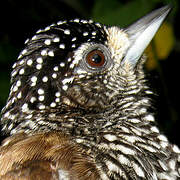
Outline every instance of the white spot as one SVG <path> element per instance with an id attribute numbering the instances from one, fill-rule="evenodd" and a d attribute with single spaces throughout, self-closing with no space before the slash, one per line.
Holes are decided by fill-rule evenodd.
<path id="1" fill-rule="evenodd" d="M 166 148 L 168 146 L 168 142 L 162 141 L 161 140 L 160 145 L 164 148 Z"/>
<path id="2" fill-rule="evenodd" d="M 135 171 L 137 175 L 141 177 L 145 177 L 145 175 L 142 169 L 135 163 L 133 163 L 133 166 Z"/>
<path id="3" fill-rule="evenodd" d="M 160 144 L 154 141 L 148 140 L 148 144 L 152 145 L 153 146 L 158 149 L 160 149 L 162 147 L 159 145 Z M 144 142 L 145 142 L 145 141 L 144 140 Z"/>
<path id="4" fill-rule="evenodd" d="M 124 155 L 120 154 L 119 156 L 118 154 L 118 159 L 120 163 L 126 165 L 130 165 L 132 163 L 128 160 L 130 159 L 127 159 Z"/>
<path id="5" fill-rule="evenodd" d="M 174 152 L 179 154 L 180 152 L 180 150 L 178 146 L 177 145 L 173 145 L 173 150 Z"/>
<path id="6" fill-rule="evenodd" d="M 65 91 L 69 88 L 67 87 L 69 86 L 65 85 L 61 87 L 63 88 L 62 89 Z"/>
<path id="7" fill-rule="evenodd" d="M 29 110 L 28 105 L 26 102 L 22 107 L 22 111 L 25 112 L 27 112 Z"/>
<path id="8" fill-rule="evenodd" d="M 169 173 L 168 174 L 164 172 L 160 173 L 158 173 L 158 176 L 159 180 L 174 180 L 178 178 L 173 179 L 175 178 L 172 179 L 172 175 L 170 178 Z"/>
<path id="9" fill-rule="evenodd" d="M 77 74 L 86 74 L 88 72 L 82 69 L 78 68 L 76 71 Z"/>
<path id="10" fill-rule="evenodd" d="M 40 95 L 44 94 L 44 90 L 40 88 L 39 90 L 38 88 L 38 94 Z"/>
<path id="11" fill-rule="evenodd" d="M 22 58 L 22 54 L 20 54 L 17 59 L 18 59 Z"/>
<path id="12" fill-rule="evenodd" d="M 59 48 L 64 49 L 65 49 L 65 44 L 61 44 L 60 43 Z"/>
<path id="13" fill-rule="evenodd" d="M 48 54 L 49 56 L 53 57 L 54 56 L 54 52 L 53 51 L 49 51 Z"/>
<path id="14" fill-rule="evenodd" d="M 56 97 L 60 97 L 60 92 L 56 92 L 55 95 Z"/>
<path id="15" fill-rule="evenodd" d="M 70 64 L 70 66 L 69 66 L 71 69 L 74 68 L 74 64 Z"/>
<path id="16" fill-rule="evenodd" d="M 24 74 L 25 70 L 23 69 L 22 68 L 19 72 L 20 75 Z"/>
<path id="17" fill-rule="evenodd" d="M 104 137 L 106 139 L 109 141 L 112 141 L 110 142 L 117 140 L 117 137 L 115 135 L 109 134 L 105 134 Z"/>
<path id="18" fill-rule="evenodd" d="M 56 103 L 54 102 L 53 102 L 49 105 L 52 107 L 56 107 Z"/>
<path id="19" fill-rule="evenodd" d="M 119 150 L 125 154 L 134 155 L 137 153 L 133 150 L 127 147 L 124 146 L 126 145 L 121 145 L 119 144 L 115 146 L 117 150 Z"/>
<path id="20" fill-rule="evenodd" d="M 14 69 L 16 67 L 17 63 L 14 63 L 12 67 Z"/>
<path id="21" fill-rule="evenodd" d="M 40 105 L 39 108 L 41 110 L 45 109 L 45 105 Z"/>
<path id="22" fill-rule="evenodd" d="M 55 101 L 55 102 L 59 103 L 57 102 L 60 102 L 60 98 L 56 98 Z"/>
<path id="23" fill-rule="evenodd" d="M 41 53 L 42 56 L 46 56 L 47 54 L 47 50 L 42 50 Z"/>
<path id="24" fill-rule="evenodd" d="M 101 28 L 101 24 L 99 23 L 95 23 L 96 25 L 97 26 Z"/>
<path id="25" fill-rule="evenodd" d="M 38 39 L 37 38 L 37 36 L 35 34 L 32 38 L 32 40 Z"/>
<path id="26" fill-rule="evenodd" d="M 170 160 L 169 163 L 170 168 L 173 170 L 175 170 L 176 166 L 176 164 L 175 160 Z"/>
<path id="27" fill-rule="evenodd" d="M 16 86 L 20 87 L 21 85 L 21 81 L 19 79 L 16 84 Z"/>
<path id="28" fill-rule="evenodd" d="M 139 114 L 143 114 L 147 112 L 147 109 L 146 108 L 142 108 L 139 110 Z"/>
<path id="29" fill-rule="evenodd" d="M 74 19 L 74 22 L 79 23 L 81 21 L 78 19 Z"/>
<path id="30" fill-rule="evenodd" d="M 60 65 L 61 67 L 65 67 L 65 63 L 63 62 L 61 62 Z"/>
<path id="31" fill-rule="evenodd" d="M 153 92 L 149 90 L 146 90 L 145 93 L 148 94 L 153 94 Z"/>
<path id="32" fill-rule="evenodd" d="M 30 119 L 34 116 L 31 114 L 25 117 L 26 119 Z"/>
<path id="33" fill-rule="evenodd" d="M 106 84 L 107 84 L 107 80 L 103 80 L 103 83 Z"/>
<path id="34" fill-rule="evenodd" d="M 15 72 L 12 72 L 11 76 L 14 77 L 17 73 L 17 71 L 13 71 Z"/>
<path id="35" fill-rule="evenodd" d="M 166 137 L 163 135 L 159 135 L 158 138 L 159 140 L 167 142 L 168 141 Z"/>
<path id="36" fill-rule="evenodd" d="M 117 165 L 110 161 L 106 161 L 106 164 L 109 170 L 114 172 L 118 172 L 119 168 Z"/>
<path id="37" fill-rule="evenodd" d="M 39 99 L 38 97 L 39 101 L 44 101 L 44 96 L 40 95 L 42 96 L 39 96 Z"/>
<path id="38" fill-rule="evenodd" d="M 81 20 L 81 21 L 83 24 L 87 24 L 89 22 L 86 20 Z"/>
<path id="39" fill-rule="evenodd" d="M 57 22 L 57 25 L 61 25 L 67 22 L 68 21 L 61 21 Z"/>
<path id="40" fill-rule="evenodd" d="M 26 39 L 25 43 L 26 45 L 29 41 L 29 39 Z"/>
<path id="41" fill-rule="evenodd" d="M 60 38 L 59 37 L 55 37 L 53 40 L 53 42 L 59 42 L 60 40 Z"/>
<path id="42" fill-rule="evenodd" d="M 27 65 L 30 66 L 31 66 L 33 62 L 32 59 L 28 59 L 30 60 L 27 60 Z"/>
<path id="43" fill-rule="evenodd" d="M 86 75 L 83 74 L 79 75 L 79 78 L 84 78 L 85 76 Z"/>
<path id="44" fill-rule="evenodd" d="M 34 82 L 38 81 L 37 80 L 37 78 L 38 77 L 35 76 L 31 77 L 31 81 Z"/>
<path id="45" fill-rule="evenodd" d="M 83 139 L 77 138 L 76 141 L 78 143 L 82 143 L 83 141 Z"/>
<path id="46" fill-rule="evenodd" d="M 14 120 L 16 116 L 13 114 L 12 114 L 8 117 L 12 120 Z"/>
<path id="47" fill-rule="evenodd" d="M 43 82 L 47 82 L 48 81 L 48 77 L 46 76 L 45 75 L 42 79 Z"/>
<path id="48" fill-rule="evenodd" d="M 133 123 L 138 123 L 142 122 L 138 119 L 135 118 L 128 120 Z"/>
<path id="49" fill-rule="evenodd" d="M 49 26 L 45 28 L 44 31 L 46 31 L 50 30 L 50 26 Z"/>
<path id="50" fill-rule="evenodd" d="M 42 68 L 42 64 L 37 64 L 36 67 L 36 69 L 40 70 Z"/>
<path id="51" fill-rule="evenodd" d="M 36 99 L 35 97 L 31 97 L 30 102 L 33 103 L 37 100 Z"/>
<path id="52" fill-rule="evenodd" d="M 27 52 L 27 50 L 25 49 L 20 53 L 23 55 L 25 55 Z"/>
<path id="53" fill-rule="evenodd" d="M 70 180 L 70 177 L 68 176 L 70 176 L 68 171 L 66 171 L 62 169 L 61 169 L 59 170 L 58 171 L 58 176 L 59 178 L 57 179 L 62 180 Z"/>
<path id="54" fill-rule="evenodd" d="M 93 23 L 93 19 L 92 21 L 90 18 L 89 23 Z"/>
<path id="55" fill-rule="evenodd" d="M 51 44 L 51 40 L 50 39 L 46 39 L 44 42 L 44 44 L 49 45 Z"/>
<path id="56" fill-rule="evenodd" d="M 70 57 L 66 60 L 69 62 L 71 62 L 72 59 Z"/>
<path id="57" fill-rule="evenodd" d="M 127 133 L 129 133 L 129 129 L 126 127 L 123 126 L 121 127 L 122 131 L 123 131 Z"/>
<path id="58" fill-rule="evenodd" d="M 21 99 L 22 97 L 22 93 L 20 91 L 17 96 L 18 99 Z"/>
<path id="59" fill-rule="evenodd" d="M 19 63 L 21 66 L 24 62 L 24 60 L 21 60 Z"/>
<path id="60" fill-rule="evenodd" d="M 151 131 L 156 132 L 154 133 L 159 133 L 159 131 L 157 127 L 153 126 L 152 128 L 151 126 Z"/>
<path id="61" fill-rule="evenodd" d="M 148 104 L 149 102 L 149 100 L 145 98 L 143 100 L 142 98 L 142 103 Z"/>
<path id="62" fill-rule="evenodd" d="M 35 86 L 36 86 L 36 82 L 33 82 L 31 85 L 32 87 Z"/>
<path id="63" fill-rule="evenodd" d="M 67 30 L 64 30 L 64 34 L 69 35 L 70 34 L 70 30 L 69 29 L 65 29 Z"/>
<path id="64" fill-rule="evenodd" d="M 138 140 L 141 139 L 137 137 L 132 135 L 124 135 L 123 137 L 129 142 L 134 143 Z"/>
<path id="65" fill-rule="evenodd" d="M 42 57 L 40 57 L 36 59 L 37 63 L 42 64 L 43 62 L 43 61 Z"/>
<path id="66" fill-rule="evenodd" d="M 52 79 L 53 77 L 54 79 L 57 78 L 57 74 L 55 73 L 53 73 L 52 75 Z"/>
<path id="67" fill-rule="evenodd" d="M 5 118 L 8 118 L 10 114 L 9 112 L 6 112 L 4 115 Z"/>
<path id="68" fill-rule="evenodd" d="M 63 80 L 62 81 L 63 84 L 72 83 L 72 82 L 74 79 L 74 77 L 69 77 L 71 78 L 66 78 Z"/>
<path id="69" fill-rule="evenodd" d="M 36 32 L 37 34 L 42 32 L 44 30 L 40 29 L 37 31 Z"/>
<path id="70" fill-rule="evenodd" d="M 76 44 L 72 44 L 72 46 L 70 47 L 75 48 L 76 46 Z"/>
<path id="71" fill-rule="evenodd" d="M 84 36 L 88 36 L 88 32 L 84 32 L 83 35 Z"/>
<path id="72" fill-rule="evenodd" d="M 54 71 L 58 71 L 59 70 L 58 66 L 55 66 L 53 69 Z"/>
<path id="73" fill-rule="evenodd" d="M 76 41 L 77 38 L 75 37 L 71 39 L 73 40 L 71 41 Z"/>
<path id="74" fill-rule="evenodd" d="M 145 120 L 152 122 L 154 121 L 154 117 L 150 114 L 146 116 L 145 115 Z"/>
<path id="75" fill-rule="evenodd" d="M 18 87 L 16 86 L 13 87 L 13 92 L 16 92 L 18 89 Z"/>
<path id="76" fill-rule="evenodd" d="M 93 35 L 95 36 L 96 35 L 96 31 L 93 31 L 92 34 Z"/>
<path id="77" fill-rule="evenodd" d="M 12 104 L 15 102 L 16 98 L 17 97 L 13 97 L 13 99 L 11 101 Z"/>
<path id="78" fill-rule="evenodd" d="M 164 163 L 160 160 L 158 160 L 158 161 L 160 165 L 163 169 L 164 171 L 168 171 L 167 164 Z"/>
<path id="79" fill-rule="evenodd" d="M 139 144 L 137 145 L 145 149 L 150 152 L 155 153 L 157 152 L 154 148 L 148 145 L 143 144 Z"/>

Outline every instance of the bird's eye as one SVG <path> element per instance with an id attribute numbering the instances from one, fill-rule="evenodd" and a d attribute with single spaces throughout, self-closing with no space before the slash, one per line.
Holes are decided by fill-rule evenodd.
<path id="1" fill-rule="evenodd" d="M 102 51 L 96 49 L 94 50 L 93 50 L 87 54 L 86 58 L 86 62 L 87 62 L 89 66 L 97 68 L 95 67 L 102 67 L 104 65 L 105 61 L 105 56 Z"/>
<path id="2" fill-rule="evenodd" d="M 78 60 L 80 59 L 79 66 L 76 67 L 74 71 L 76 74 L 77 72 L 79 73 L 83 71 L 91 73 L 96 72 L 101 72 L 109 68 L 110 68 L 113 63 L 112 59 L 111 58 L 111 53 L 108 47 L 102 44 L 90 43 L 86 43 L 82 45 L 81 45 L 78 50 L 76 50 L 74 54 L 74 58 Z"/>

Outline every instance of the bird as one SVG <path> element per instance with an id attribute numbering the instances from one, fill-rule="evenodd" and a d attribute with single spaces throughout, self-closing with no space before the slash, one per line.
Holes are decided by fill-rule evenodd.
<path id="1" fill-rule="evenodd" d="M 178 146 L 170 143 L 166 136 L 158 130 L 154 114 L 151 110 L 153 93 L 147 82 L 144 69 L 144 64 L 147 58 L 144 51 L 171 10 L 171 6 L 167 5 L 151 12 L 125 28 L 117 26 L 109 26 L 90 20 L 79 19 L 63 20 L 41 29 L 37 31 L 33 37 L 25 41 L 25 47 L 20 53 L 12 68 L 11 79 L 11 88 L 7 102 L 1 113 L 2 132 L 8 136 L 2 143 L 0 147 L 0 180 L 8 180 L 78 180 L 173 180 L 180 179 L 180 150 Z"/>

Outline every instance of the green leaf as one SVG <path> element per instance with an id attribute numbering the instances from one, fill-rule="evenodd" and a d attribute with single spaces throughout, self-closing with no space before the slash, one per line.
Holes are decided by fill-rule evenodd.
<path id="1" fill-rule="evenodd" d="M 105 24 L 112 25 L 119 25 L 122 27 L 126 26 L 130 24 L 138 19 L 144 15 L 149 12 L 154 8 L 156 4 L 154 1 L 140 0 L 129 1 L 128 3 L 120 3 L 119 1 L 115 0 L 110 1 L 106 0 L 99 0 L 95 1 L 94 9 L 92 15 L 94 20 L 98 21 Z"/>

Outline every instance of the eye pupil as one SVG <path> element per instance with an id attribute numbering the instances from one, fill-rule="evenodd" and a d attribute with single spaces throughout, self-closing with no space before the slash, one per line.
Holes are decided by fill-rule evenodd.
<path id="1" fill-rule="evenodd" d="M 92 58 L 92 61 L 97 64 L 101 63 L 102 59 L 102 57 L 98 54 L 94 54 Z"/>
<path id="2" fill-rule="evenodd" d="M 105 61 L 105 57 L 103 53 L 104 52 L 102 52 L 99 50 L 94 50 L 90 52 L 89 52 L 87 56 L 86 57 L 86 62 L 92 67 L 102 67 L 104 65 Z"/>

